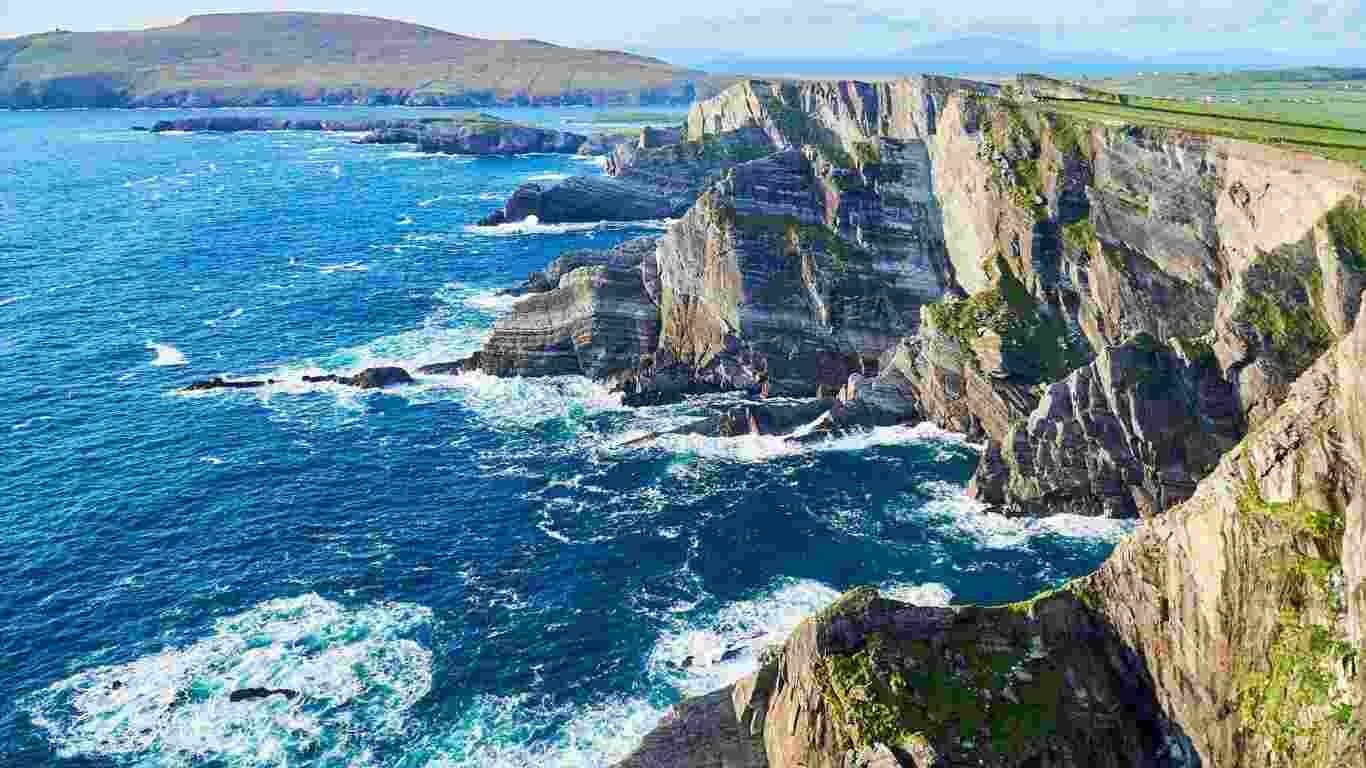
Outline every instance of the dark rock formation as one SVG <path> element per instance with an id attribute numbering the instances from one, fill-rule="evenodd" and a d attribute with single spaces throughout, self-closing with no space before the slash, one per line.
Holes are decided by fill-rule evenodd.
<path id="1" fill-rule="evenodd" d="M 578 134 L 523 125 L 488 115 L 474 116 L 436 117 L 413 119 L 342 120 L 305 120 L 258 116 L 215 115 L 159 121 L 151 128 L 151 132 L 227 132 L 285 130 L 316 131 L 367 132 L 356 142 L 364 144 L 416 144 L 420 152 L 483 155 L 510 155 L 534 152 L 575 154 L 588 139 Z"/>
<path id="2" fill-rule="evenodd" d="M 1198 341 L 1180 342 L 1178 351 L 1166 347 L 1145 333 L 1121 345 L 1104 349 L 1095 361 L 1048 387 L 1029 419 L 1015 422 L 999 448 L 1006 475 L 1001 474 L 992 452 L 974 484 L 974 493 L 984 501 L 1004 505 L 1012 512 L 1027 514 L 1079 513 L 1119 517 L 1149 516 L 1188 498 L 1196 484 L 1245 433 L 1242 415 L 1232 384 L 1221 376 L 1212 349 Z"/>
<path id="3" fill-rule="evenodd" d="M 756 735 L 743 731 L 736 718 L 732 702 L 732 688 L 727 688 L 677 704 L 659 725 L 632 754 L 615 764 L 615 768 L 767 768 L 768 764 L 761 739 Z"/>
<path id="4" fill-rule="evenodd" d="M 494 375 L 546 376 L 580 374 L 601 380 L 639 366 L 655 352 L 658 336 L 658 308 L 646 292 L 643 274 L 653 270 L 655 240 L 642 237 L 605 252 L 577 251 L 562 257 L 549 267 L 546 274 L 535 279 L 536 290 L 517 301 L 511 312 L 499 319 L 478 357 L 478 369 Z"/>
<path id="5" fill-rule="evenodd" d="M 301 378 L 308 383 L 336 383 L 363 389 L 375 389 L 412 383 L 413 379 L 406 369 L 390 366 L 384 367 L 367 368 L 351 376 L 343 376 L 332 374 L 314 376 L 306 375 Z M 222 389 L 246 389 L 257 388 L 278 383 L 276 379 L 254 380 L 226 380 L 219 376 L 209 379 L 195 382 L 182 388 L 182 392 L 208 391 Z"/>
<path id="6" fill-rule="evenodd" d="M 298 696 L 300 692 L 290 689 L 275 689 L 255 687 L 233 690 L 229 696 L 230 702 L 237 702 L 257 700 L 276 695 L 281 695 L 288 699 L 292 699 Z"/>

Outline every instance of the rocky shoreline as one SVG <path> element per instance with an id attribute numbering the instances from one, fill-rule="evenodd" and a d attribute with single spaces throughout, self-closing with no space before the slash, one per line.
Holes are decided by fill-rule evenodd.
<path id="1" fill-rule="evenodd" d="M 282 118 L 267 116 L 202 116 L 159 121 L 150 128 L 137 127 L 133 130 L 148 130 L 152 133 L 232 133 L 248 131 L 304 131 L 364 133 L 354 141 L 361 144 L 415 144 L 419 151 L 431 153 L 486 155 L 511 155 L 531 153 L 572 154 L 600 154 L 608 151 L 612 142 L 600 138 L 592 142 L 586 135 L 525 125 L 482 113 L 476 115 L 391 119 L 332 120 Z"/>
<path id="2" fill-rule="evenodd" d="M 994 766 L 1366 766 L 1360 717 L 1366 686 L 1354 663 L 1366 638 L 1366 328 L 1360 317 L 1366 264 L 1366 171 L 1280 148 L 1144 126 L 1083 122 L 1049 110 L 1037 89 L 1058 86 L 1036 77 L 1001 86 L 922 76 L 890 83 L 747 81 L 693 107 L 685 131 L 648 133 L 610 146 L 606 177 L 522 188 L 483 224 L 670 217 L 665 233 L 604 250 L 569 251 L 527 279 L 479 352 L 420 372 L 523 376 L 586 375 L 641 405 L 717 391 L 742 392 L 749 400 L 682 429 L 715 436 L 770 434 L 801 442 L 872 425 L 927 420 L 986 443 L 969 493 L 1007 515 L 1077 514 L 1143 519 L 1098 572 L 1016 605 L 933 608 L 904 605 L 858 589 L 800 627 L 736 686 L 680 704 L 621 766 L 725 766 L 791 768 Z"/>
<path id="3" fill-rule="evenodd" d="M 1366 765 L 1356 714 L 1366 691 L 1353 662 L 1366 634 L 1363 459 L 1366 407 L 1360 388 L 1366 330 L 1358 319 L 1366 269 L 1366 172 L 1276 147 L 1143 126 L 1083 122 L 1049 110 L 1037 89 L 1059 85 L 1036 77 L 998 87 L 926 76 L 892 83 L 747 81 L 693 107 L 685 133 L 613 147 L 606 179 L 524 188 L 483 223 L 672 217 L 666 233 L 606 252 L 573 252 L 531 277 L 482 350 L 459 366 L 501 376 L 585 374 L 644 404 L 710 391 L 744 391 L 755 403 L 689 427 L 711 435 L 778 434 L 797 440 L 880 423 L 929 420 L 987 444 L 969 492 L 1008 515 L 1076 514 L 1145 519 L 1098 573 L 1012 607 L 915 608 L 859 590 L 805 624 L 738 686 L 681 704 L 622 766 L 1194 766 Z M 797 408 L 775 397 L 814 398 Z"/>

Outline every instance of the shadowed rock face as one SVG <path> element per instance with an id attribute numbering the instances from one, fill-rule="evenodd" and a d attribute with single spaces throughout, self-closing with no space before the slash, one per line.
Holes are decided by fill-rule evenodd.
<path id="1" fill-rule="evenodd" d="M 1139 526 L 1096 573 L 1022 603 L 991 607 L 922 608 L 883 599 L 871 588 L 858 589 L 798 627 L 784 645 L 731 690 L 735 723 L 762 733 L 768 765 L 778 768 L 843 768 L 881 761 L 892 766 L 1012 766 L 1183 768 L 1200 765 L 1239 768 L 1366 765 L 1366 745 L 1353 723 L 1366 699 L 1366 678 L 1356 665 L 1366 634 L 1366 408 L 1366 321 L 1303 373 L 1263 425 L 1228 452 L 1188 499 Z M 670 751 L 651 750 L 651 766 L 684 765 Z M 1108 357 L 1135 353 L 1129 344 Z"/>
<path id="2" fill-rule="evenodd" d="M 477 363 L 480 370 L 495 375 L 546 376 L 580 374 L 599 380 L 636 367 L 657 348 L 658 310 L 645 289 L 644 274 L 652 269 L 656 242 L 651 238 L 640 238 L 610 251 L 577 251 L 554 262 L 536 287 L 541 289 L 519 299 L 509 314 L 496 321 L 492 334 L 479 353 Z"/>
<path id="3" fill-rule="evenodd" d="M 1028 419 L 1014 422 L 999 451 L 986 454 L 972 489 L 978 498 L 1024 514 L 1078 513 L 1118 517 L 1150 516 L 1188 498 L 1196 484 L 1241 437 L 1245 429 L 1233 386 L 1221 376 L 1211 349 L 1193 342 L 1174 352 L 1147 335 L 1140 335 L 1119 346 L 1104 349 L 1094 362 L 1049 386 Z"/>

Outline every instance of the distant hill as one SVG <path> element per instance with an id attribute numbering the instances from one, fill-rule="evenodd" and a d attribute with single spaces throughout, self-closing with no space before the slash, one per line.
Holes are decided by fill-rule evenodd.
<path id="1" fill-rule="evenodd" d="M 1139 72 L 1226 72 L 1236 70 L 1266 69 L 1323 65 L 1366 66 L 1366 56 L 1359 52 L 1324 51 L 1313 55 L 1293 55 L 1256 49 L 1194 51 L 1133 57 L 1105 51 L 1057 51 L 1010 39 L 986 36 L 967 36 L 929 43 L 887 55 L 860 57 L 836 57 L 825 55 L 768 57 L 717 52 L 695 58 L 678 49 L 674 54 L 675 60 L 699 60 L 701 67 L 711 72 L 776 76 L 786 75 L 804 77 L 837 76 L 885 76 L 918 73 L 978 76 L 1039 72 L 1067 76 L 1109 76 Z"/>
<path id="2" fill-rule="evenodd" d="M 242 13 L 193 16 L 179 25 L 145 30 L 77 33 L 60 31 L 0 40 L 0 106 L 26 107 L 153 106 L 255 106 L 309 104 L 389 104 L 467 106 L 506 104 L 643 104 L 684 103 L 713 94 L 732 80 L 676 67 L 657 59 L 613 51 L 572 49 L 534 40 L 496 41 L 463 36 L 428 27 L 373 17 L 320 13 Z"/>

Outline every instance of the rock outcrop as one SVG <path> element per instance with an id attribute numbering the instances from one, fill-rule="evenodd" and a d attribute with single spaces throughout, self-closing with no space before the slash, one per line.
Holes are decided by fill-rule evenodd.
<path id="1" fill-rule="evenodd" d="M 158 121 L 150 129 L 153 133 L 176 132 L 212 132 L 223 133 L 285 130 L 339 132 L 365 132 L 356 142 L 364 144 L 416 144 L 419 151 L 435 153 L 489 155 L 510 155 L 534 152 L 566 154 L 577 154 L 588 141 L 587 137 L 573 133 L 524 125 L 485 114 L 413 119 L 333 120 L 294 119 L 265 116 L 207 116 Z"/>
<path id="2" fill-rule="evenodd" d="M 334 383 L 364 389 L 379 389 L 413 383 L 414 379 L 406 369 L 394 366 L 384 366 L 365 369 L 353 375 L 347 376 L 334 374 L 304 375 L 300 380 L 305 383 Z M 253 380 L 231 380 L 220 377 L 215 377 L 195 382 L 182 388 L 181 392 L 199 392 L 226 389 L 253 389 L 285 382 L 276 379 Z"/>
<path id="3" fill-rule="evenodd" d="M 641 237 L 609 251 L 576 251 L 561 257 L 542 274 L 529 281 L 534 291 L 520 298 L 509 313 L 495 323 L 492 334 L 471 363 L 480 370 L 496 375 L 545 376 L 579 374 L 601 380 L 638 367 L 656 351 L 658 336 L 658 308 L 646 289 L 646 278 L 654 269 L 655 239 Z"/>
<path id="4" fill-rule="evenodd" d="M 730 713 L 739 728 L 762 733 L 768 765 L 778 768 L 846 768 L 851 765 L 928 766 L 1011 766 L 1188 768 L 1199 765 L 1227 768 L 1366 765 L 1366 745 L 1360 722 L 1366 684 L 1357 662 L 1366 643 L 1366 382 L 1366 321 L 1357 327 L 1291 384 L 1281 405 L 1223 458 L 1188 499 L 1147 521 L 1093 574 L 1021 603 L 990 607 L 920 607 L 883 599 L 871 588 L 856 590 L 799 626 L 778 653 L 768 655 L 754 674 L 734 686 Z M 666 752 L 655 752 L 653 766 L 683 765 Z M 1132 344 L 1114 352 L 1134 354 Z"/>
<path id="5" fill-rule="evenodd" d="M 1063 512 L 1118 517 L 1150 516 L 1190 497 L 1199 478 L 1204 477 L 1246 431 L 1233 385 L 1222 377 L 1212 350 L 1205 343 L 1177 341 L 1178 349 L 1170 349 L 1145 333 L 1121 345 L 1104 348 L 1093 362 L 1048 387 L 1027 419 L 1013 422 L 999 449 L 987 453 L 973 482 L 973 495 L 1018 514 L 1052 514 Z"/>

